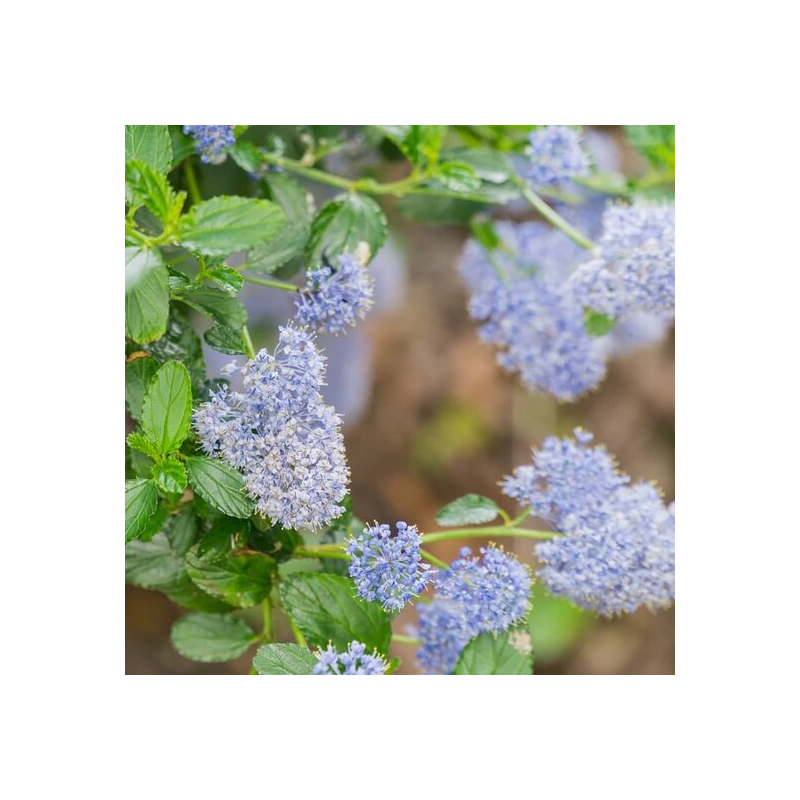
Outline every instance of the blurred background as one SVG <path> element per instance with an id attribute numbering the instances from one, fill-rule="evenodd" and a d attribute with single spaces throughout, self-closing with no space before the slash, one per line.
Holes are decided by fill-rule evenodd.
<path id="1" fill-rule="evenodd" d="M 578 424 L 593 432 L 635 480 L 656 480 L 669 503 L 674 497 L 674 333 L 658 345 L 610 361 L 607 378 L 596 391 L 574 404 L 560 404 L 548 396 L 531 394 L 496 364 L 494 348 L 478 339 L 477 324 L 467 315 L 467 293 L 455 267 L 469 233 L 465 226 L 419 224 L 398 213 L 393 200 L 381 201 L 389 222 L 390 238 L 370 266 L 376 280 L 376 304 L 365 322 L 341 337 L 320 337 L 328 360 L 327 398 L 344 417 L 344 434 L 352 477 L 351 493 L 355 515 L 363 520 L 414 522 L 422 531 L 436 530 L 435 514 L 445 503 L 469 492 L 487 495 L 513 514 L 517 506 L 500 493 L 497 481 L 530 458 L 530 449 L 551 433 L 566 435 Z M 600 619 L 536 588 L 530 626 L 537 674 L 674 674 L 674 610 L 652 613 L 645 610 L 613 620 Z M 248 674 L 253 652 L 229 664 L 199 664 L 180 657 L 170 645 L 170 626 L 186 612 L 159 593 L 126 586 L 126 674 Z M 294 314 L 287 294 L 247 283 L 241 295 L 250 315 L 250 328 L 256 348 L 272 345 L 276 327 Z M 607 169 L 635 176 L 647 171 L 646 163 L 626 142 L 619 127 L 588 128 L 586 134 L 596 158 Z M 201 188 L 205 197 L 216 192 L 251 195 L 256 191 L 240 168 L 227 163 L 203 169 Z M 403 659 L 398 674 L 416 674 L 413 645 L 396 644 L 391 654 Z M 504 547 L 535 568 L 531 542 L 503 539 Z M 343 174 L 362 166 L 337 153 L 324 163 L 327 170 Z M 447 562 L 458 556 L 461 541 L 430 544 L 430 551 Z M 402 177 L 408 169 L 390 161 L 375 166 L 384 181 Z M 206 348 L 209 378 L 233 358 Z M 512 204 L 497 215 L 517 220 L 536 218 L 526 208 Z M 398 634 L 417 621 L 412 606 L 394 622 Z M 318 207 L 335 193 L 308 182 Z M 277 619 L 277 639 L 293 642 L 290 629 Z M 264 128 L 265 137 L 281 130 Z M 485 542 L 471 540 L 474 549 Z"/>

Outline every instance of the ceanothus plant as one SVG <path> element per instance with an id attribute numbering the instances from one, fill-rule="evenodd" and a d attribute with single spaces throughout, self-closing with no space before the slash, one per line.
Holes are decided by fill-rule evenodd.
<path id="1" fill-rule="evenodd" d="M 125 396 L 130 429 L 126 439 L 126 581 L 164 594 L 188 612 L 173 627 L 172 643 L 185 658 L 210 662 L 232 660 L 256 645 L 253 674 L 389 675 L 399 666 L 387 653 L 392 640 L 418 644 L 417 663 L 428 674 L 533 674 L 529 620 L 533 582 L 602 616 L 663 608 L 674 602 L 674 511 L 651 483 L 632 483 L 590 433 L 577 428 L 573 438 L 548 437 L 500 486 L 521 507 L 514 518 L 490 499 L 472 493 L 447 504 L 436 517 L 441 530 L 424 532 L 404 521 L 362 523 L 354 516 L 340 415 L 321 396 L 328 364 L 316 341 L 317 331 L 344 335 L 370 313 L 374 287 L 370 263 L 387 236 L 387 221 L 376 198 L 394 197 L 397 211 L 419 222 L 468 224 L 472 235 L 457 266 L 470 293 L 469 311 L 504 368 L 518 376 L 526 388 L 569 402 L 601 384 L 609 358 L 661 339 L 674 318 L 674 126 L 626 126 L 626 135 L 652 166 L 638 181 L 598 169 L 579 129 L 567 126 L 401 126 L 264 128 L 243 126 L 126 126 L 126 333 Z M 294 296 L 294 315 L 255 348 L 245 307 L 237 297 L 245 282 Z M 484 539 L 491 542 L 446 564 L 426 549 L 436 541 Z M 209 380 L 197 325 L 205 317 L 202 339 L 213 351 L 247 358 Z M 541 567 L 534 573 L 495 541 L 512 538 L 530 542 Z M 408 161 L 408 177 L 380 183 L 373 171 L 382 158 Z M 522 202 L 538 213 L 537 221 L 519 223 L 497 217 Z M 393 630 L 393 618 L 414 603 L 418 622 L 409 634 Z M 317 209 L 307 188 L 316 184 L 342 190 Z M 275 641 L 275 614 L 285 615 L 295 642 Z M 248 608 L 262 609 L 259 632 Z M 534 516 L 545 522 L 544 530 L 527 525 Z"/>

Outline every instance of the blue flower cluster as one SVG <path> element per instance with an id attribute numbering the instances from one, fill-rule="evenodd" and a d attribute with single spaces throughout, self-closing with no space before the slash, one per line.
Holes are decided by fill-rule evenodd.
<path id="1" fill-rule="evenodd" d="M 336 266 L 326 265 L 307 273 L 308 287 L 296 297 L 297 312 L 296 319 L 300 324 L 313 326 L 321 330 L 336 334 L 343 332 L 349 326 L 356 326 L 358 319 L 363 319 L 373 302 L 374 280 L 356 256 L 349 254 L 343 254 L 338 257 Z"/>
<path id="2" fill-rule="evenodd" d="M 553 125 L 534 130 L 529 136 L 528 162 L 525 166 L 525 175 L 533 184 L 541 186 L 556 186 L 564 184 L 573 178 L 587 175 L 589 171 L 589 158 L 581 146 L 580 134 L 574 129 L 565 126 Z"/>
<path id="3" fill-rule="evenodd" d="M 463 648 L 473 637 L 485 632 L 499 633 L 524 617 L 529 611 L 531 579 L 528 569 L 513 557 L 495 546 L 480 549 L 481 558 L 471 558 L 471 548 L 463 548 L 459 559 L 453 562 L 448 570 L 442 572 L 436 579 L 437 597 L 429 604 L 419 608 L 421 648 L 418 653 L 419 664 L 427 673 L 444 674 L 452 672 Z"/>
<path id="4" fill-rule="evenodd" d="M 346 494 L 349 480 L 340 420 L 333 407 L 324 403 L 319 390 L 324 383 L 325 360 L 315 346 L 313 336 L 304 329 L 288 326 L 279 328 L 279 341 L 273 355 L 263 349 L 243 367 L 244 381 L 243 393 L 222 388 L 194 412 L 194 424 L 206 454 L 221 456 L 229 465 L 242 471 L 248 492 L 257 502 L 257 510 L 271 520 L 291 529 L 318 527 L 339 516 L 345 509 L 339 504 Z"/>
<path id="5" fill-rule="evenodd" d="M 392 534 L 389 524 L 377 524 L 365 527 L 362 533 L 350 538 L 347 543 L 346 552 L 351 558 L 349 573 L 355 583 L 359 596 L 369 601 L 377 601 L 389 612 L 399 612 L 411 598 L 420 594 L 436 572 L 421 560 L 420 551 L 422 539 L 415 525 L 410 526 L 400 520 L 396 524 L 396 535 Z"/>
<path id="6" fill-rule="evenodd" d="M 480 337 L 500 348 L 497 361 L 505 368 L 519 374 L 524 384 L 532 390 L 546 392 L 561 400 L 572 401 L 598 385 L 605 375 L 607 360 L 611 357 L 661 340 L 670 323 L 671 313 L 642 305 L 630 308 L 616 326 L 605 336 L 592 336 L 585 330 L 585 309 L 589 304 L 586 252 L 553 227 L 539 222 L 522 223 L 500 222 L 494 226 L 502 245 L 489 253 L 475 240 L 469 241 L 459 263 L 459 269 L 470 290 L 470 314 L 481 322 Z M 564 213 L 587 231 L 600 230 L 602 206 L 592 200 Z M 608 308 L 591 306 L 600 312 Z M 674 297 L 674 265 L 672 279 Z"/>
<path id="7" fill-rule="evenodd" d="M 584 431 L 575 430 L 576 440 L 548 437 L 539 451 L 534 451 L 532 464 L 517 468 L 502 484 L 504 492 L 550 523 L 562 535 L 536 545 L 536 556 L 546 565 L 537 573 L 551 593 L 568 597 L 577 604 L 606 616 L 633 611 L 643 605 L 652 609 L 667 607 L 675 600 L 675 557 L 674 504 L 666 507 L 657 489 L 647 482 L 630 485 L 630 477 L 619 472 L 614 461 L 603 447 L 588 447 L 593 437 Z"/>
<path id="8" fill-rule="evenodd" d="M 193 138 L 202 162 L 216 164 L 225 160 L 226 150 L 235 144 L 234 130 L 235 126 L 231 125 L 183 125 L 183 132 Z"/>
<path id="9" fill-rule="evenodd" d="M 330 644 L 325 650 L 320 650 L 316 655 L 318 662 L 312 670 L 312 674 L 317 675 L 384 675 L 388 665 L 377 653 L 366 654 L 366 647 L 362 642 L 352 641 L 349 645 L 347 651 L 340 653 Z"/>
<path id="10" fill-rule="evenodd" d="M 584 305 L 615 318 L 623 319 L 636 312 L 649 312 L 655 314 L 673 316 L 675 308 L 675 209 L 672 203 L 638 201 L 632 205 L 610 204 L 603 215 L 603 230 L 597 255 L 577 269 L 571 278 L 577 296 Z"/>

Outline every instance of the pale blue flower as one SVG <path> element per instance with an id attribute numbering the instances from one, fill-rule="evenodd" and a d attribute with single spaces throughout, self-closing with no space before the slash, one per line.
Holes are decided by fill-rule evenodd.
<path id="1" fill-rule="evenodd" d="M 534 130 L 529 136 L 528 161 L 524 168 L 524 174 L 533 184 L 543 186 L 559 186 L 574 178 L 586 176 L 589 171 L 589 158 L 581 146 L 581 138 L 579 132 L 566 126 L 552 125 Z"/>
<path id="2" fill-rule="evenodd" d="M 417 653 L 417 659 L 420 666 L 426 674 L 450 674 L 454 669 L 462 650 L 474 635 L 467 623 L 463 606 L 459 603 L 436 597 L 430 604 L 421 604 L 417 606 L 419 617 L 419 634 L 422 644 Z"/>
<path id="3" fill-rule="evenodd" d="M 184 134 L 190 135 L 194 138 L 197 150 L 203 163 L 209 163 L 218 164 L 225 160 L 227 150 L 235 144 L 234 130 L 235 126 L 231 125 L 183 125 Z"/>
<path id="4" fill-rule="evenodd" d="M 331 643 L 325 650 L 321 650 L 316 653 L 318 661 L 311 672 L 315 675 L 383 675 L 388 667 L 387 663 L 375 651 L 372 655 L 366 654 L 366 647 L 363 643 L 356 641 L 351 641 L 346 652 L 338 653 Z"/>

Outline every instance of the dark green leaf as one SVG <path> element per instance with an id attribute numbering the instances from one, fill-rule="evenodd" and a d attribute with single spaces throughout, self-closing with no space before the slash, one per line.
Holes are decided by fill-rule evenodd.
<path id="1" fill-rule="evenodd" d="M 395 207 L 402 215 L 411 220 L 431 224 L 465 224 L 477 213 L 486 209 L 488 204 L 469 201 L 455 198 L 426 195 L 407 195 L 396 202 Z"/>
<path id="2" fill-rule="evenodd" d="M 257 516 L 252 519 L 247 538 L 250 547 L 271 556 L 279 563 L 284 562 L 291 558 L 294 551 L 303 541 L 301 536 L 294 530 L 286 529 L 278 523 L 272 525 L 262 517 Z"/>
<path id="3" fill-rule="evenodd" d="M 596 312 L 589 308 L 584 308 L 584 327 L 588 334 L 595 337 L 603 336 L 610 332 L 614 327 L 616 323 L 615 319 L 599 312 Z"/>
<path id="4" fill-rule="evenodd" d="M 674 169 L 675 165 L 675 125 L 625 125 L 626 135 L 631 144 L 652 163 L 657 166 L 664 166 Z"/>
<path id="5" fill-rule="evenodd" d="M 252 643 L 254 632 L 244 620 L 224 615 L 202 614 L 192 614 L 177 621 L 172 627 L 171 640 L 175 650 L 187 659 L 202 662 L 220 662 L 229 661 L 243 654 Z"/>
<path id="6" fill-rule="evenodd" d="M 333 199 L 324 205 L 312 222 L 310 236 L 306 248 L 306 256 L 310 267 L 320 265 L 323 255 L 330 258 L 346 251 L 353 253 L 361 242 L 366 242 L 369 248 L 369 258 L 373 258 L 383 244 L 386 236 L 387 222 L 380 208 L 372 198 L 356 194 L 345 194 Z"/>
<path id="7" fill-rule="evenodd" d="M 321 573 L 294 573 L 289 575 L 281 585 L 281 599 L 288 614 L 311 646 L 324 647 L 331 641 L 338 650 L 345 650 L 351 641 L 356 640 L 363 642 L 369 651 L 376 647 L 383 654 L 387 654 L 391 633 L 389 618 L 378 603 L 361 601 L 355 597 L 355 588 L 351 581 L 341 576 Z"/>
<path id="8" fill-rule="evenodd" d="M 151 475 L 153 460 L 145 454 L 133 449 L 128 449 L 127 452 L 129 457 L 132 470 L 136 477 L 148 479 Z"/>
<path id="9" fill-rule="evenodd" d="M 221 290 L 208 287 L 199 287 L 189 289 L 182 293 L 179 299 L 183 302 L 199 311 L 220 324 L 240 329 L 247 323 L 247 311 L 238 299 Z"/>
<path id="10" fill-rule="evenodd" d="M 125 396 L 128 412 L 134 420 L 140 420 L 144 396 L 150 381 L 158 370 L 159 365 L 157 361 L 150 357 L 138 357 L 126 363 L 125 368 Z"/>
<path id="11" fill-rule="evenodd" d="M 247 497 L 243 480 L 240 474 L 217 458 L 195 457 L 187 459 L 188 480 L 195 492 L 215 508 L 230 516 L 244 519 L 250 516 L 254 509 L 253 502 Z"/>
<path id="12" fill-rule="evenodd" d="M 159 464 L 155 464 L 153 468 L 153 476 L 159 488 L 167 494 L 181 494 L 186 490 L 187 484 L 187 476 L 185 468 L 180 461 L 171 457 L 169 457 Z"/>
<path id="13" fill-rule="evenodd" d="M 171 522 L 166 532 L 167 537 L 174 552 L 178 555 L 183 556 L 190 548 L 194 543 L 197 537 L 198 529 L 198 523 L 197 518 L 191 507 L 187 507 L 171 518 Z"/>
<path id="14" fill-rule="evenodd" d="M 460 675 L 532 675 L 532 663 L 530 638 L 525 628 L 517 628 L 499 634 L 483 633 L 471 641 L 462 652 L 453 674 Z"/>
<path id="15" fill-rule="evenodd" d="M 139 537 L 147 528 L 148 522 L 156 510 L 158 496 L 155 482 L 151 480 L 139 479 L 126 481 L 125 488 L 125 537 L 127 542 Z"/>
<path id="16" fill-rule="evenodd" d="M 287 222 L 281 232 L 269 243 L 253 249 L 248 252 L 246 259 L 246 271 L 262 274 L 270 274 L 287 262 L 301 253 L 305 247 L 310 235 L 310 229 L 308 223 L 294 222 Z"/>
<path id="17" fill-rule="evenodd" d="M 178 586 L 182 577 L 185 573 L 183 558 L 176 554 L 170 543 L 167 534 L 159 532 L 149 542 L 133 541 L 125 547 L 125 577 L 126 583 L 148 589 L 168 591 Z"/>
<path id="18" fill-rule="evenodd" d="M 257 174 L 261 171 L 262 161 L 258 149 L 253 143 L 239 140 L 235 142 L 234 146 L 228 151 L 236 164 L 247 172 Z"/>
<path id="19" fill-rule="evenodd" d="M 170 135 L 167 126 L 163 125 L 149 126 L 125 125 L 125 162 L 136 160 L 144 163 L 157 172 L 168 173 L 172 163 L 172 151 Z"/>
<path id="20" fill-rule="evenodd" d="M 173 157 L 173 168 L 178 166 L 187 156 L 192 155 L 196 152 L 196 147 L 194 139 L 191 136 L 184 134 L 181 125 L 168 125 L 170 135 Z"/>
<path id="21" fill-rule="evenodd" d="M 310 674 L 318 659 L 306 648 L 295 644 L 282 644 L 270 643 L 259 648 L 255 655 L 252 666 L 259 675 L 306 675 Z"/>
<path id="22" fill-rule="evenodd" d="M 215 324 L 204 332 L 204 339 L 208 345 L 219 352 L 233 355 L 246 354 L 246 350 L 244 344 L 241 329 L 235 329 L 225 325 Z"/>
<path id="23" fill-rule="evenodd" d="M 197 335 L 182 312 L 174 306 L 170 310 L 166 332 L 158 341 L 148 345 L 144 348 L 162 363 L 173 360 L 181 361 L 189 371 L 193 388 L 197 391 L 206 380 L 206 372 L 201 343 Z"/>
<path id="24" fill-rule="evenodd" d="M 165 455 L 178 449 L 188 434 L 191 419 L 192 397 L 189 373 L 185 366 L 177 361 L 170 361 L 160 368 L 150 383 L 143 403 L 141 424 L 143 432 L 159 449 L 161 453 Z"/>
<path id="25" fill-rule="evenodd" d="M 439 525 L 445 526 L 476 525 L 492 521 L 498 516 L 499 510 L 496 504 L 491 499 L 475 494 L 467 494 L 447 504 L 436 514 L 436 520 Z"/>
<path id="26" fill-rule="evenodd" d="M 266 183 L 273 201 L 279 204 L 284 212 L 287 222 L 300 223 L 310 225 L 312 213 L 310 197 L 307 190 L 286 174 L 282 173 L 269 173 L 265 178 Z"/>
<path id="27" fill-rule="evenodd" d="M 194 583 L 207 593 L 237 607 L 244 608 L 251 607 L 261 602 L 270 592 L 277 569 L 275 561 L 269 557 L 261 554 L 255 555 L 231 556 L 225 559 L 210 561 L 199 557 L 196 544 L 186 555 L 186 566 L 189 576 Z"/>
<path id="28" fill-rule="evenodd" d="M 436 173 L 436 179 L 447 188 L 454 191 L 459 191 L 468 193 L 480 190 L 482 182 L 473 168 L 464 162 L 448 161 L 440 165 Z"/>
<path id="29" fill-rule="evenodd" d="M 189 213 L 182 218 L 179 228 L 179 238 L 182 244 L 210 255 L 227 255 L 238 250 L 248 249 L 267 242 L 277 235 L 285 223 L 285 217 L 279 206 L 269 201 L 249 198 L 219 196 L 194 206 Z"/>
<path id="30" fill-rule="evenodd" d="M 144 528 L 139 535 L 138 540 L 143 542 L 147 542 L 153 539 L 162 529 L 168 517 L 168 510 L 163 506 L 158 506 L 153 514 L 149 518 L 146 523 Z"/>
<path id="31" fill-rule="evenodd" d="M 168 273 L 159 256 L 155 251 L 126 247 L 126 273 L 125 332 L 127 336 L 137 342 L 144 343 L 154 341 L 163 335 L 166 329 L 169 304 Z"/>
<path id="32" fill-rule="evenodd" d="M 165 593 L 172 601 L 184 608 L 191 611 L 207 613 L 221 613 L 233 610 L 234 607 L 208 594 L 198 587 L 189 577 L 184 566 L 184 570 L 175 586 L 170 587 Z"/>
<path id="33" fill-rule="evenodd" d="M 230 556 L 236 543 L 235 537 L 243 531 L 247 523 L 243 520 L 229 517 L 223 517 L 216 521 L 209 531 L 203 535 L 196 548 L 197 556 L 206 561 L 213 561 L 222 559 Z"/>
<path id="34" fill-rule="evenodd" d="M 236 270 L 226 266 L 219 266 L 207 271 L 207 276 L 224 290 L 232 294 L 236 294 L 242 287 L 244 282 L 240 273 Z"/>

